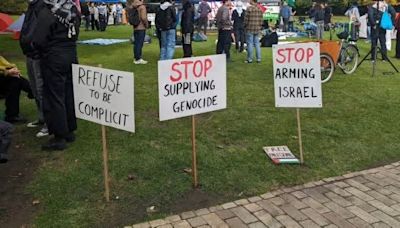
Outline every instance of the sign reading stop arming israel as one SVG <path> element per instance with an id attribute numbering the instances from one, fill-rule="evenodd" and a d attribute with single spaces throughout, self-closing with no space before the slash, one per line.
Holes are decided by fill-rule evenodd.
<path id="1" fill-rule="evenodd" d="M 133 73 L 88 66 L 74 64 L 72 65 L 73 77 L 73 81 L 75 105 L 75 113 L 78 118 L 104 125 L 131 132 L 135 132 L 134 111 L 134 82 Z"/>
<path id="2" fill-rule="evenodd" d="M 218 110 L 226 108 L 226 59 L 225 55 L 213 55 L 207 56 L 159 61 L 158 64 L 159 101 L 159 117 L 161 121 L 199 114 Z"/>
<path id="3" fill-rule="evenodd" d="M 275 107 L 281 107 L 306 108 L 322 108 L 321 76 L 320 55 L 320 48 L 318 42 L 309 42 L 307 43 L 298 43 L 279 45 L 273 45 L 273 52 L 274 83 L 275 93 Z"/>

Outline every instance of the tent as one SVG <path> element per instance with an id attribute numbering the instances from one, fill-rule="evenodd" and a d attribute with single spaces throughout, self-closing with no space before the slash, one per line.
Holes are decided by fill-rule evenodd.
<path id="1" fill-rule="evenodd" d="M 13 22 L 13 20 L 8 14 L 0 13 L 0 32 L 5 32 L 5 31 Z"/>

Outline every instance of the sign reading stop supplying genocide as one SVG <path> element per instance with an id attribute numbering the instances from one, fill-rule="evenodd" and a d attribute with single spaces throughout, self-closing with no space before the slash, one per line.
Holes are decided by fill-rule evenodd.
<path id="1" fill-rule="evenodd" d="M 225 55 L 214 55 L 207 56 L 159 61 L 158 66 L 159 100 L 159 116 L 161 121 L 199 114 L 218 110 L 226 108 L 226 59 Z"/>
<path id="2" fill-rule="evenodd" d="M 311 42 L 307 43 L 298 43 L 279 45 L 273 46 L 274 85 L 275 91 L 275 107 L 281 107 L 308 108 L 318 108 L 322 107 L 321 75 L 320 64 L 320 52 L 319 43 L 315 42 Z"/>
<path id="3" fill-rule="evenodd" d="M 75 113 L 78 118 L 104 125 L 131 132 L 135 132 L 134 113 L 134 84 L 133 73 L 129 72 L 118 71 L 88 66 L 73 64 L 72 68 L 73 72 L 73 79 L 75 106 Z"/>

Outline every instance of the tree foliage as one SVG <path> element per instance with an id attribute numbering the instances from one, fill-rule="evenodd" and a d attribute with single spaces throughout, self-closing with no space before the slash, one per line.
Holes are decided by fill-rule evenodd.
<path id="1" fill-rule="evenodd" d="M 25 0 L 0 0 L 0 11 L 5 13 L 16 14 L 20 14 L 27 10 L 27 1 Z"/>

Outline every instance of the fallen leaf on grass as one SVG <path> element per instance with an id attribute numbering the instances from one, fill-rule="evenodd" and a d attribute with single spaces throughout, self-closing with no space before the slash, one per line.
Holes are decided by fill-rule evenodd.
<path id="1" fill-rule="evenodd" d="M 41 203 L 40 202 L 39 200 L 33 200 L 32 203 L 33 206 L 35 206 Z"/>
<path id="2" fill-rule="evenodd" d="M 147 208 L 146 211 L 148 213 L 154 213 L 158 211 L 155 206 L 151 206 Z"/>
<path id="3" fill-rule="evenodd" d="M 190 168 L 185 168 L 183 171 L 186 173 L 191 174 L 192 173 L 192 169 Z"/>

